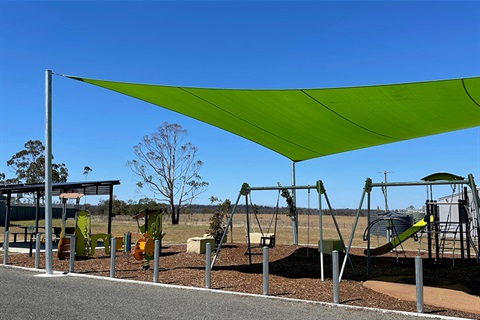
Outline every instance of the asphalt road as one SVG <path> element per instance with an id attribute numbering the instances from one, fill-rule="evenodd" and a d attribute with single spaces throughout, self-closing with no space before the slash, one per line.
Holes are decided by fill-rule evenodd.
<path id="1" fill-rule="evenodd" d="M 408 318 L 405 314 L 387 314 L 378 312 L 287 300 L 224 293 L 210 290 L 193 290 L 134 282 L 116 281 L 95 277 L 86 277 L 58 275 L 50 276 L 34 271 L 0 266 L 0 319 L 89 319 L 173 319 L 178 320 L 213 319 L 260 319 L 264 320 L 291 319 L 300 319 L 304 320 L 317 319 L 369 320 L 382 319 L 398 320 Z"/>

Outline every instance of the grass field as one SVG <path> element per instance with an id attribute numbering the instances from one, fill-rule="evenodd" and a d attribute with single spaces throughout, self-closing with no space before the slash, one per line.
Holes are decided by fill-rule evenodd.
<path id="1" fill-rule="evenodd" d="M 185 244 L 188 238 L 202 236 L 209 227 L 209 219 L 212 214 L 185 214 L 180 217 L 180 223 L 172 226 L 168 216 L 164 217 L 163 228 L 167 235 L 162 239 L 164 244 Z M 299 215 L 299 245 L 317 246 L 319 239 L 319 217 L 312 215 Z M 246 214 L 236 213 L 233 219 L 233 232 L 228 234 L 227 242 L 235 242 L 239 243 L 246 242 Z M 112 234 L 119 236 L 127 232 L 138 234 L 138 228 L 136 223 L 131 217 L 123 216 L 118 216 L 112 219 Z M 276 242 L 280 244 L 292 244 L 292 230 L 289 218 L 284 215 L 278 215 L 277 219 Z M 346 244 L 348 244 L 354 221 L 354 217 L 348 216 L 337 216 L 336 219 L 342 236 Z M 362 238 L 367 222 L 367 217 L 359 217 L 353 241 L 353 246 L 366 247 L 367 243 Z M 323 239 L 339 239 L 333 220 L 331 216 L 323 216 Z M 91 222 L 91 233 L 107 233 L 107 217 L 93 216 Z M 274 228 L 273 214 L 259 214 L 258 218 L 264 233 L 273 232 Z M 421 242 L 421 249 L 426 250 L 426 238 L 419 242 L 409 239 L 402 245 L 407 250 L 418 250 Z M 371 248 L 383 245 L 387 242 L 385 237 L 371 236 Z M 250 218 L 251 232 L 260 232 L 259 225 L 252 214 Z M 35 221 L 23 221 L 14 223 L 26 226 L 35 224 Z M 61 226 L 61 220 L 56 218 L 52 222 L 53 226 Z M 74 226 L 75 222 L 72 218 L 67 221 L 67 226 Z M 4 234 L 3 229 L 0 235 L 0 241 L 3 241 Z M 15 227 L 11 227 L 11 231 L 21 231 Z M 38 225 L 44 226 L 43 219 Z M 13 241 L 12 234 L 9 241 Z"/>

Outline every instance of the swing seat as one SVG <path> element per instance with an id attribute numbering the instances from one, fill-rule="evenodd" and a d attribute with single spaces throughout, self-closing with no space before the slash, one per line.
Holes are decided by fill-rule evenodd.
<path id="1" fill-rule="evenodd" d="M 263 233 L 265 234 L 259 233 L 250 233 L 250 243 L 254 244 L 257 243 L 262 247 L 266 246 L 270 247 L 274 247 L 275 245 L 275 234 L 273 233 Z"/>

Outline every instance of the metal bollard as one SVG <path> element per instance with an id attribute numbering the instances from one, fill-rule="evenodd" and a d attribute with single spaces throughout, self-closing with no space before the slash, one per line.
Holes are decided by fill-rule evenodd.
<path id="1" fill-rule="evenodd" d="M 4 234 L 3 251 L 4 251 L 3 260 L 3 264 L 6 265 L 7 265 L 8 256 L 9 240 L 9 231 L 5 231 Z"/>
<path id="2" fill-rule="evenodd" d="M 74 271 L 74 265 L 76 246 L 76 238 L 74 234 L 73 233 L 70 237 L 70 245 L 69 268 L 69 272 L 73 273 Z"/>
<path id="3" fill-rule="evenodd" d="M 111 258 L 110 269 L 110 277 L 113 278 L 115 277 L 115 267 L 116 249 L 116 239 L 115 237 L 111 237 L 111 241 L 110 254 Z"/>
<path id="4" fill-rule="evenodd" d="M 129 257 L 131 249 L 131 234 L 132 233 L 128 232 L 124 234 L 124 252 L 127 262 L 129 262 Z"/>
<path id="5" fill-rule="evenodd" d="M 159 271 L 159 264 L 160 246 L 160 240 L 155 240 L 154 243 L 154 264 L 153 281 L 154 283 L 158 283 Z"/>
<path id="6" fill-rule="evenodd" d="M 35 268 L 38 269 L 39 267 L 40 258 L 41 244 L 41 234 L 39 233 L 36 234 L 35 243 Z"/>
<path id="7" fill-rule="evenodd" d="M 423 274 L 422 259 L 420 256 L 416 256 L 415 259 L 415 268 L 416 290 L 416 298 L 417 312 L 419 313 L 423 313 L 424 308 L 423 289 Z"/>
<path id="8" fill-rule="evenodd" d="M 339 302 L 339 255 L 338 251 L 334 250 L 332 253 L 332 270 L 333 290 L 333 303 L 338 304 Z"/>
<path id="9" fill-rule="evenodd" d="M 210 289 L 211 285 L 211 243 L 207 242 L 206 245 L 206 257 L 205 278 L 205 287 L 208 289 Z"/>
<path id="10" fill-rule="evenodd" d="M 269 250 L 268 246 L 264 246 L 263 249 L 263 295 L 268 295 L 269 281 Z"/>

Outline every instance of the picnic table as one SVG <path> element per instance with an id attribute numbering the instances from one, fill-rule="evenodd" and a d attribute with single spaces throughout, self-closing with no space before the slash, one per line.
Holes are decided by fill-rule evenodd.
<path id="1" fill-rule="evenodd" d="M 9 233 L 12 234 L 14 237 L 14 242 L 17 242 L 17 235 L 23 235 L 24 237 L 24 242 L 27 242 L 31 239 L 28 239 L 28 236 L 32 237 L 33 234 L 35 234 L 35 226 L 14 225 L 13 225 L 11 225 L 9 226 L 21 229 L 23 229 L 24 230 L 20 232 L 16 232 L 14 231 Z M 43 227 L 38 227 L 43 229 L 45 228 Z"/>

